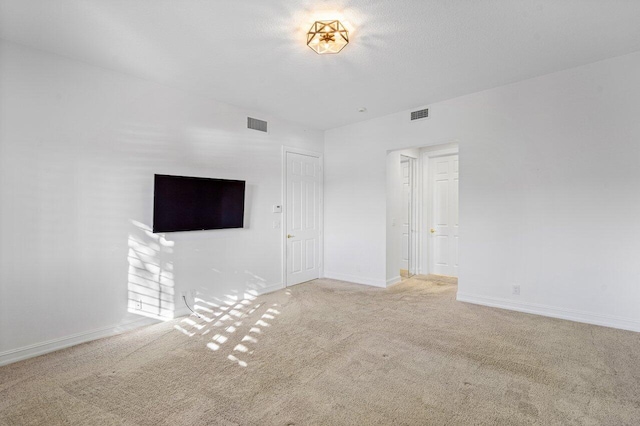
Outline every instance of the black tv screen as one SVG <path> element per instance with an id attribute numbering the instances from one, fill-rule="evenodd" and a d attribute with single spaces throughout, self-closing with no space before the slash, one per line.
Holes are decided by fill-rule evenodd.
<path id="1" fill-rule="evenodd" d="M 168 232 L 202 230 L 233 228 L 242 228 L 244 215 L 245 181 L 191 177 L 162 175 L 155 174 L 154 199 L 153 232 Z"/>

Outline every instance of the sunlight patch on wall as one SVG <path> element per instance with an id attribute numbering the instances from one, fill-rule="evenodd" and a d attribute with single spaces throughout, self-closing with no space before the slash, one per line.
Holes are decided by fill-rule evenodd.
<path id="1" fill-rule="evenodd" d="M 175 297 L 173 263 L 167 259 L 173 252 L 174 242 L 166 240 L 162 235 L 154 234 L 148 225 L 132 220 L 133 228 L 128 239 L 128 312 L 163 321 L 173 319 L 175 310 Z M 190 334 L 185 329 L 185 334 Z"/>

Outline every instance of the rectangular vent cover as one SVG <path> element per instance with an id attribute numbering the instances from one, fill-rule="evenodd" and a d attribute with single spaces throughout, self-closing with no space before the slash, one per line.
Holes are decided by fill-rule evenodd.
<path id="1" fill-rule="evenodd" d="M 256 130 L 258 131 L 267 132 L 267 121 L 265 121 L 249 117 L 247 119 L 247 127 L 250 129 Z"/>
<path id="2" fill-rule="evenodd" d="M 411 121 L 423 119 L 428 118 L 429 114 L 429 110 L 427 109 L 421 109 L 423 110 L 419 110 L 411 112 Z"/>

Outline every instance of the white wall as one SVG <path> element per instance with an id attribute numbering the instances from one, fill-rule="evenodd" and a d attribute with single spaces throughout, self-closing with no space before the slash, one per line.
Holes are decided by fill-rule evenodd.
<path id="1" fill-rule="evenodd" d="M 197 289 L 201 297 L 221 297 L 228 294 L 274 289 L 282 285 L 281 230 L 272 228 L 281 215 L 272 213 L 272 205 L 281 203 L 281 150 L 284 145 L 322 152 L 323 133 L 139 79 L 3 42 L 0 50 L 0 363 L 110 332 L 143 317 L 128 312 L 130 290 L 141 282 L 158 286 L 157 265 L 162 269 L 163 310 L 157 316 L 168 317 L 173 310 L 184 312 L 179 296 L 182 290 Z M 247 181 L 245 229 L 165 234 L 167 242 L 142 229 L 152 224 L 153 173 L 240 179 Z M 246 129 L 247 114 L 269 120 L 269 135 Z M 148 298 L 159 297 L 152 291 Z"/>
<path id="2" fill-rule="evenodd" d="M 460 262 L 459 299 L 640 331 L 640 119 L 640 52 L 430 105 L 430 119 L 416 123 L 409 122 L 407 111 L 325 132 L 325 274 L 367 284 L 380 285 L 386 281 L 385 192 L 386 155 L 388 150 L 458 141 L 460 153 Z M 512 295 L 512 285 L 521 285 L 521 296 Z"/>

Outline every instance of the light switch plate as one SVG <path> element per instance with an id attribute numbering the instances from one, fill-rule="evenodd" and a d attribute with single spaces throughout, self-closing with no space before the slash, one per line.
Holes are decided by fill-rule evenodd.
<path id="1" fill-rule="evenodd" d="M 281 213 L 282 211 L 282 206 L 280 205 L 274 205 L 273 208 L 273 213 Z"/>

